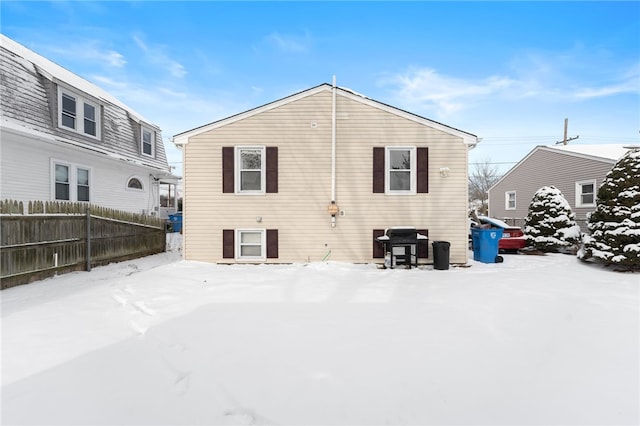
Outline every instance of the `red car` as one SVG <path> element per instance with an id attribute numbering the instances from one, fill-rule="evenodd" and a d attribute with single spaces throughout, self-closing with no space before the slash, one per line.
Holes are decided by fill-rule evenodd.
<path id="1" fill-rule="evenodd" d="M 502 238 L 498 241 L 498 247 L 499 251 L 516 251 L 525 247 L 525 243 L 526 243 L 522 229 L 516 226 L 509 225 L 502 221 L 497 219 L 484 216 L 479 216 L 478 218 L 482 224 L 486 224 L 496 228 L 502 228 L 503 230 Z M 477 226 L 476 222 L 471 221 L 471 227 Z"/>

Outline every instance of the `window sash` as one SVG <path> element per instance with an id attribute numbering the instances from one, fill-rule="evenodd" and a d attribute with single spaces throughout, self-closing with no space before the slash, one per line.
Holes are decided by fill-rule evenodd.
<path id="1" fill-rule="evenodd" d="M 236 152 L 237 174 L 236 193 L 247 193 L 260 194 L 265 193 L 265 147 L 237 147 Z"/>
<path id="2" fill-rule="evenodd" d="M 76 99 L 73 97 L 65 93 L 62 94 L 61 111 L 61 124 L 64 126 L 74 130 L 76 129 Z"/>
<path id="3" fill-rule="evenodd" d="M 581 203 L 584 204 L 593 204 L 594 202 L 594 191 L 593 184 L 583 184 L 585 185 L 581 185 Z"/>
<path id="4" fill-rule="evenodd" d="M 89 197 L 90 193 L 89 174 L 89 169 L 78 168 L 76 169 L 77 183 L 77 201 L 82 201 L 87 202 L 91 199 Z"/>
<path id="5" fill-rule="evenodd" d="M 386 177 L 385 181 L 386 185 L 386 193 L 395 194 L 416 194 L 416 147 L 386 147 L 385 163 Z"/>
<path id="6" fill-rule="evenodd" d="M 514 191 L 509 191 L 505 193 L 505 209 L 508 210 L 515 210 L 516 208 L 516 192 Z"/>
<path id="7" fill-rule="evenodd" d="M 52 196 L 55 200 L 66 201 L 90 202 L 91 170 L 92 169 L 56 160 L 52 161 L 53 176 L 52 179 L 53 181 Z"/>
<path id="8" fill-rule="evenodd" d="M 142 132 L 142 150 L 143 154 L 151 156 L 153 155 L 153 132 L 143 127 Z"/>
<path id="9" fill-rule="evenodd" d="M 68 90 L 58 86 L 59 96 L 58 107 L 59 111 L 58 113 L 59 127 L 81 134 L 95 138 L 99 138 L 99 105 L 77 95 L 72 91 Z"/>
<path id="10" fill-rule="evenodd" d="M 69 169 L 69 167 L 61 164 L 55 164 L 55 199 L 69 201 L 70 199 Z"/>
<path id="11" fill-rule="evenodd" d="M 264 260 L 265 258 L 266 247 L 265 232 L 264 230 L 238 230 L 236 239 L 237 243 L 237 258 L 241 260 L 243 259 L 248 260 Z"/>
<path id="12" fill-rule="evenodd" d="M 576 182 L 576 207 L 591 207 L 595 206 L 596 202 L 596 184 L 595 180 L 588 181 Z"/>
<path id="13" fill-rule="evenodd" d="M 97 128 L 96 113 L 96 107 L 87 103 L 84 103 L 84 133 L 88 134 L 95 137 L 96 135 Z"/>

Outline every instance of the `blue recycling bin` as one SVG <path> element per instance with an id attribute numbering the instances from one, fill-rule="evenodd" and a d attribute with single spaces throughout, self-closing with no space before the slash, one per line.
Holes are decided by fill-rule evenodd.
<path id="1" fill-rule="evenodd" d="M 178 213 L 168 215 L 169 219 L 169 220 L 172 226 L 172 231 L 175 232 L 181 232 L 182 230 L 182 212 L 176 212 Z"/>
<path id="2" fill-rule="evenodd" d="M 471 228 L 474 260 L 486 263 L 498 263 L 502 261 L 502 257 L 498 255 L 499 248 L 498 243 L 502 236 L 503 230 L 502 228 L 490 228 L 486 229 L 480 228 Z"/>

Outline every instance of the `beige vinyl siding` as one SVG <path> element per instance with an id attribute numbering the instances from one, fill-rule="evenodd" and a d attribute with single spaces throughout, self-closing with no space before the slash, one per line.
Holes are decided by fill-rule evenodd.
<path id="1" fill-rule="evenodd" d="M 186 259 L 214 262 L 229 261 L 222 258 L 222 230 L 244 228 L 279 229 L 279 257 L 268 262 L 301 262 L 326 260 L 358 262 L 372 262 L 372 230 L 401 225 L 409 225 L 429 230 L 430 245 L 433 240 L 451 241 L 451 263 L 465 263 L 467 258 L 466 207 L 466 176 L 467 148 L 461 139 L 400 116 L 343 96 L 337 96 L 336 167 L 336 202 L 346 216 L 337 216 L 336 227 L 332 228 L 328 209 L 331 199 L 331 91 L 323 91 L 191 137 L 185 147 L 185 201 L 184 246 Z M 395 196 L 372 193 L 373 146 L 420 146 L 429 148 L 429 193 L 406 196 Z M 279 189 L 277 194 L 239 195 L 222 193 L 222 147 L 240 145 L 278 146 Z M 440 177 L 439 167 L 449 167 L 450 173 L 447 178 Z M 433 260 L 430 246 L 429 264 Z"/>
<path id="2" fill-rule="evenodd" d="M 560 190 L 569 203 L 582 230 L 586 231 L 585 223 L 587 213 L 593 211 L 595 207 L 576 207 L 576 182 L 594 179 L 596 183 L 596 193 L 604 178 L 615 162 L 611 160 L 600 160 L 557 152 L 550 151 L 543 148 L 538 148 L 520 164 L 510 171 L 508 175 L 491 189 L 489 196 L 489 215 L 500 219 L 509 218 L 524 219 L 528 212 L 529 205 L 536 191 L 544 186 L 554 186 Z M 505 210 L 505 195 L 506 191 L 516 191 L 516 210 Z"/>

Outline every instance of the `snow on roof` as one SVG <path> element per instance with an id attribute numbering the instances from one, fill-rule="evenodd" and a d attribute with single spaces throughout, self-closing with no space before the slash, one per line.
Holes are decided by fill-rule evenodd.
<path id="1" fill-rule="evenodd" d="M 132 109 L 121 102 L 104 90 L 94 84 L 46 58 L 38 54 L 6 36 L 0 33 L 0 46 L 10 51 L 35 65 L 38 71 L 42 73 L 48 78 L 52 77 L 71 86 L 97 98 L 117 106 L 127 111 L 135 121 L 143 121 L 149 124 L 154 124 L 146 119 Z"/>
<path id="2" fill-rule="evenodd" d="M 554 145 L 549 146 L 543 145 L 538 145 L 532 150 L 516 164 L 498 179 L 490 189 L 489 187 L 489 192 L 504 180 L 515 170 L 532 155 L 539 150 L 546 150 L 560 152 L 570 155 L 581 157 L 586 157 L 598 159 L 603 159 L 608 162 L 612 161 L 615 162 L 625 155 L 629 148 L 627 144 L 593 144 L 589 145 L 571 144 L 558 146 Z"/>
<path id="3" fill-rule="evenodd" d="M 604 144 L 582 145 L 577 144 L 573 145 L 569 144 L 568 145 L 556 146 L 550 146 L 549 148 L 570 153 L 586 155 L 594 157 L 607 158 L 605 159 L 617 160 L 623 156 L 628 150 L 623 144 Z"/>
<path id="4" fill-rule="evenodd" d="M 350 88 L 338 86 L 338 88 L 351 93 L 357 96 L 359 96 L 366 99 L 372 99 L 362 94 L 351 89 Z"/>

